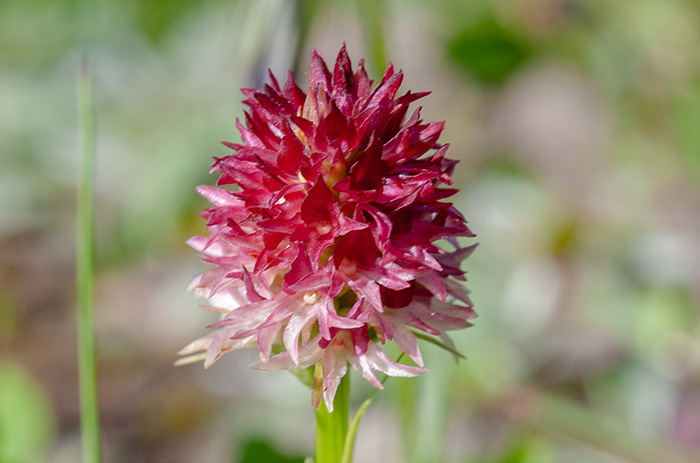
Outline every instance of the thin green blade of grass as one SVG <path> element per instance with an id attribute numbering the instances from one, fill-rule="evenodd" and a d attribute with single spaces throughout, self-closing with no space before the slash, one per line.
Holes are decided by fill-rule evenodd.
<path id="1" fill-rule="evenodd" d="M 78 177 L 76 238 L 76 275 L 77 309 L 78 362 L 79 374 L 81 435 L 84 463 L 99 463 L 101 459 L 100 431 L 97 392 L 96 346 L 94 322 L 94 280 L 95 260 L 94 251 L 93 186 L 95 147 L 95 117 L 92 96 L 92 78 L 88 60 L 83 56 L 78 71 L 77 88 L 78 126 L 80 145 L 80 157 Z"/>
<path id="2" fill-rule="evenodd" d="M 361 405 L 350 424 L 344 446 L 341 463 L 352 463 L 352 461 L 354 450 L 354 443 L 361 419 L 377 395 L 379 390 L 375 389 L 367 399 Z"/>

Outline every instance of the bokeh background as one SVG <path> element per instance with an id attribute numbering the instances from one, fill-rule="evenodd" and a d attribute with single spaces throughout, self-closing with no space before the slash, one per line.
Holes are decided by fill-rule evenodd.
<path id="1" fill-rule="evenodd" d="M 205 372 L 200 365 L 173 368 L 177 350 L 200 335 L 212 318 L 185 289 L 191 277 L 206 268 L 183 242 L 204 229 L 196 213 L 207 205 L 193 189 L 216 180 L 207 174 L 212 157 L 228 153 L 219 140 L 238 141 L 234 119 L 242 114 L 240 87 L 261 86 L 269 68 L 278 76 L 293 68 L 301 82 L 311 48 L 318 48 L 331 61 L 345 41 L 354 64 L 363 56 L 376 80 L 389 59 L 407 75 L 402 89 L 434 92 L 421 102 L 425 120 L 448 120 L 442 139 L 457 160 L 455 202 L 478 236 L 479 248 L 465 263 L 478 317 L 474 327 L 454 335 L 455 344 L 469 359 L 458 363 L 434 345 L 422 345 L 431 374 L 416 380 L 390 379 L 362 422 L 357 442 L 356 463 L 553 463 L 700 462 L 700 3 L 694 0 L 212 0 L 199 2 L 143 0 L 105 2 L 1 0 L 0 13 L 0 462 L 72 463 L 80 460 L 75 324 L 74 256 L 77 150 L 76 79 L 80 54 L 87 54 L 93 72 L 97 120 L 97 309 L 99 388 L 105 462 L 300 462 L 313 452 L 313 418 L 308 390 L 287 372 L 258 372 L 248 368 L 254 352 L 231 353 Z M 352 399 L 357 406 L 372 389 L 355 375 Z"/>

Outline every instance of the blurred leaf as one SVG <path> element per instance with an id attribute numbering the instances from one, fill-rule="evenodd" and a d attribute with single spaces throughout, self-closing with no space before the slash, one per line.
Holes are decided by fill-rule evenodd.
<path id="1" fill-rule="evenodd" d="M 524 40 L 513 33 L 502 28 L 493 17 L 487 16 L 482 19 L 465 27 L 452 39 L 448 49 L 448 57 L 461 68 L 482 84 L 491 85 L 502 83 L 525 63 L 530 57 L 532 53 L 530 46 Z"/>
<path id="2" fill-rule="evenodd" d="M 79 28 L 62 26 L 67 25 L 75 26 L 74 21 L 80 13 L 75 1 L 50 2 L 38 0 L 29 1 L 10 1 L 0 2 L 0 65 L 6 70 L 11 70 L 13 66 L 22 66 L 28 69 L 37 68 L 42 68 L 55 59 L 65 55 L 66 49 L 77 42 L 80 33 Z"/>
<path id="3" fill-rule="evenodd" d="M 504 456 L 499 461 L 499 463 L 545 463 L 553 461 L 553 454 L 551 444 L 539 436 L 528 433 L 523 433 L 515 436 L 514 440 L 506 451 Z"/>
<path id="4" fill-rule="evenodd" d="M 635 329 L 638 348 L 645 352 L 652 352 L 658 348 L 658 342 L 680 333 L 686 332 L 691 335 L 697 321 L 697 312 L 691 292 L 686 287 L 662 286 L 654 286 L 648 290 L 643 304 L 637 308 L 637 314 L 635 322 Z"/>
<path id="5" fill-rule="evenodd" d="M 50 403 L 37 383 L 23 370 L 17 366 L 0 360 L 0 462 L 31 462 L 40 461 L 41 457 L 53 440 L 55 425 Z"/>
<path id="6" fill-rule="evenodd" d="M 282 454 L 277 451 L 271 446 L 269 442 L 263 439 L 255 438 L 248 441 L 245 445 L 242 456 L 237 463 L 304 463 L 305 458 L 301 456 L 290 456 Z"/>
<path id="7" fill-rule="evenodd" d="M 156 43 L 163 39 L 170 31 L 175 26 L 177 26 L 181 19 L 191 12 L 197 9 L 202 9 L 202 4 L 211 3 L 211 1 L 207 2 L 190 2 L 175 0 L 140 0 L 132 3 L 131 8 L 135 9 L 135 21 L 140 29 L 148 36 L 150 40 Z"/>

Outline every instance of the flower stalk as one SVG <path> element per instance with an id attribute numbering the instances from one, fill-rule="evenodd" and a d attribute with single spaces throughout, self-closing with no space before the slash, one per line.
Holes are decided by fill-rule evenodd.
<path id="1" fill-rule="evenodd" d="M 333 411 L 329 412 L 323 400 L 316 412 L 316 426 L 315 463 L 337 463 L 341 462 L 346 446 L 346 439 L 348 434 L 349 414 L 349 392 L 350 388 L 349 375 L 345 375 L 341 380 L 336 393 L 333 404 Z"/>

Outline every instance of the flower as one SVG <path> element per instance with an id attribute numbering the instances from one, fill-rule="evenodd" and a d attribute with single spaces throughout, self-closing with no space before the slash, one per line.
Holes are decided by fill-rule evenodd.
<path id="1" fill-rule="evenodd" d="M 208 327 L 216 329 L 183 349 L 181 363 L 203 358 L 206 368 L 226 352 L 256 345 L 260 359 L 251 366 L 262 369 L 304 369 L 315 365 L 312 404 L 316 410 L 322 397 L 330 411 L 338 384 L 350 365 L 375 387 L 383 388 L 374 371 L 393 376 L 410 377 L 426 373 L 414 330 L 436 336 L 470 326 L 468 320 L 475 317 L 467 293 L 458 280 L 466 279 L 459 265 L 475 247 L 461 247 L 456 237 L 473 237 L 463 216 L 445 199 L 458 191 L 449 187 L 456 162 L 445 157 L 448 146 L 437 144 L 444 122 L 422 122 L 419 107 L 407 118 L 409 105 L 429 93 L 407 93 L 396 97 L 404 75 L 390 64 L 380 84 L 373 89 L 361 60 L 354 72 L 344 45 L 331 72 L 318 51 L 312 51 L 306 93 L 297 86 L 291 73 L 282 87 L 270 72 L 270 82 L 261 89 L 242 89 L 249 109 L 243 123 L 237 121 L 243 144 L 225 143 L 234 153 L 214 160 L 212 172 L 219 172 L 218 187 L 200 186 L 197 191 L 214 205 L 200 215 L 207 219 L 208 237 L 196 236 L 187 241 L 213 267 L 192 280 L 190 289 L 210 302 L 210 308 L 223 314 L 221 319 Z M 391 340 L 418 366 L 403 365 L 389 358 L 382 348 Z"/>

